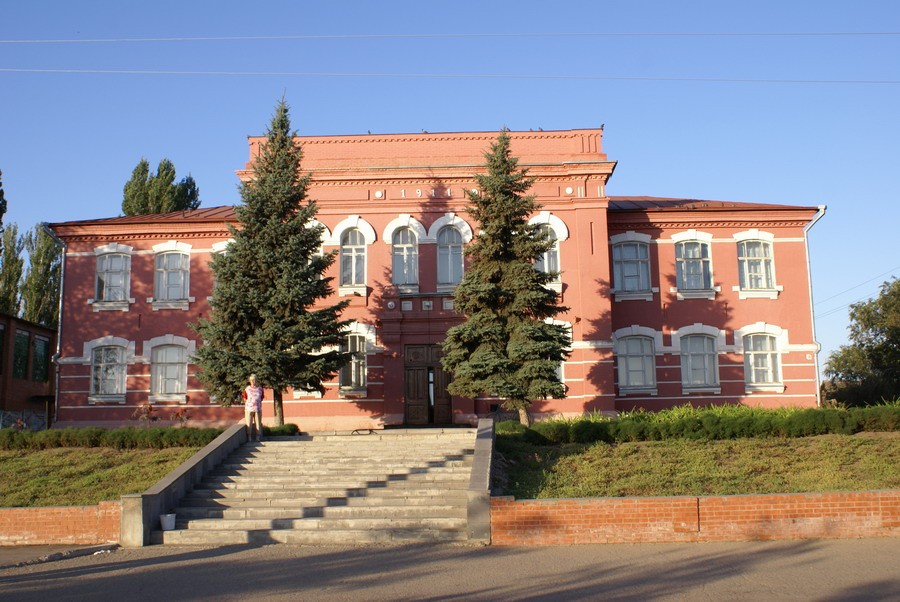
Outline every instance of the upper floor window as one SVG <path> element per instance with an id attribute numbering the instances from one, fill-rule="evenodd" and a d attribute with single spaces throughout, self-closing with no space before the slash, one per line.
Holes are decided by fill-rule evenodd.
<path id="1" fill-rule="evenodd" d="M 649 337 L 639 336 L 630 336 L 619 339 L 616 343 L 616 350 L 618 365 L 618 380 L 620 389 L 651 389 L 656 386 L 655 371 L 655 356 L 653 340 Z"/>
<path id="2" fill-rule="evenodd" d="M 745 371 L 745 382 L 749 385 L 775 385 L 780 384 L 779 360 L 776 337 L 770 334 L 751 334 L 743 336 L 744 367 Z"/>
<path id="3" fill-rule="evenodd" d="M 117 346 L 100 346 L 92 349 L 91 366 L 91 394 L 98 396 L 124 396 L 125 392 L 126 365 L 125 360 L 125 348 Z"/>
<path id="4" fill-rule="evenodd" d="M 154 401 L 171 400 L 166 398 L 172 396 L 176 396 L 175 400 L 183 401 L 186 393 L 187 367 L 186 360 L 186 348 L 176 345 L 162 345 L 153 347 L 151 359 L 151 395 L 157 397 Z"/>
<path id="5" fill-rule="evenodd" d="M 718 358 L 715 338 L 707 335 L 689 335 L 680 337 L 682 384 L 684 388 L 694 388 L 717 387 L 719 383 L 718 378 Z"/>
<path id="6" fill-rule="evenodd" d="M 461 281 L 463 272 L 463 240 L 460 231 L 452 226 L 445 226 L 439 232 L 437 237 L 438 255 L 438 286 L 452 286 L 457 284 Z"/>
<path id="7" fill-rule="evenodd" d="M 50 344 L 49 339 L 37 336 L 33 339 L 31 375 L 34 382 L 47 382 L 49 378 Z"/>
<path id="8" fill-rule="evenodd" d="M 362 334 L 348 334 L 345 338 L 341 346 L 341 351 L 349 353 L 350 357 L 349 361 L 340 369 L 339 378 L 340 388 L 348 390 L 358 390 L 366 388 L 366 336 Z"/>
<path id="9" fill-rule="evenodd" d="M 711 290 L 712 286 L 711 277 L 711 268 L 709 244 L 699 241 L 677 242 L 675 246 L 676 262 L 676 277 L 678 290 Z"/>
<path id="10" fill-rule="evenodd" d="M 643 242 L 621 242 L 613 245 L 614 286 L 617 293 L 622 292 L 648 293 L 651 291 L 650 274 L 649 245 Z"/>
<path id="11" fill-rule="evenodd" d="M 394 231 L 392 239 L 392 282 L 403 290 L 404 288 L 413 289 L 418 283 L 418 247 L 416 235 L 410 227 L 403 227 Z"/>
<path id="12" fill-rule="evenodd" d="M 560 270 L 559 257 L 559 243 L 554 229 L 547 225 L 541 225 L 538 230 L 541 236 L 553 244 L 550 248 L 535 259 L 535 267 L 538 271 L 546 273 L 555 273 L 554 281 L 557 282 L 561 279 L 559 275 Z"/>
<path id="13" fill-rule="evenodd" d="M 155 258 L 155 285 L 154 296 L 156 301 L 182 301 L 188 299 L 189 272 L 189 255 L 181 252 L 167 252 L 157 254 Z"/>
<path id="14" fill-rule="evenodd" d="M 130 269 L 130 255 L 118 253 L 110 253 L 97 256 L 97 273 L 95 297 L 95 302 L 118 301 L 128 301 L 128 285 Z"/>
<path id="15" fill-rule="evenodd" d="M 340 243 L 340 286 L 347 287 L 365 286 L 366 264 L 366 242 L 363 233 L 357 228 L 349 228 L 342 233 Z"/>
<path id="16" fill-rule="evenodd" d="M 774 244 L 775 238 L 772 233 L 755 229 L 751 229 L 732 235 L 737 245 L 739 276 L 739 284 L 731 288 L 737 292 L 740 299 L 756 298 L 777 299 L 779 294 L 783 290 L 783 286 L 776 284 L 776 279 L 774 261 Z"/>

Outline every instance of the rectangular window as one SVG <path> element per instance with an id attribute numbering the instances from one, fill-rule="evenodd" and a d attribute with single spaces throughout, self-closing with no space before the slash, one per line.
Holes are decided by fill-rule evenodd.
<path id="1" fill-rule="evenodd" d="M 4 325 L 0 324 L 0 374 L 4 373 L 5 360 L 6 338 L 6 333 Z"/>
<path id="2" fill-rule="evenodd" d="M 352 354 L 347 364 L 341 368 L 339 377 L 340 379 L 340 387 L 347 389 L 364 389 L 366 386 L 366 339 L 364 335 L 352 334 L 347 336 L 341 350 L 341 351 Z"/>
<path id="3" fill-rule="evenodd" d="M 123 254 L 105 254 L 97 257 L 96 301 L 127 301 L 127 287 L 129 275 L 129 268 L 130 256 Z"/>
<path id="4" fill-rule="evenodd" d="M 718 385 L 718 359 L 716 349 L 716 343 L 714 337 L 703 335 L 693 335 L 681 337 L 681 356 L 682 384 L 684 388 L 699 387 L 709 387 Z"/>
<path id="5" fill-rule="evenodd" d="M 741 289 L 748 290 L 770 290 L 774 288 L 774 275 L 771 246 L 767 241 L 753 240 L 738 242 L 739 276 Z"/>
<path id="6" fill-rule="evenodd" d="M 125 395 L 125 375 L 126 367 L 123 347 L 114 346 L 106 346 L 93 349 L 92 361 L 91 394 L 101 396 Z"/>
<path id="7" fill-rule="evenodd" d="M 12 373 L 13 378 L 25 380 L 28 375 L 28 359 L 30 347 L 30 336 L 28 332 L 17 330 L 15 335 L 13 364 Z"/>
<path id="8" fill-rule="evenodd" d="M 708 244 L 696 241 L 678 242 L 675 247 L 676 253 L 676 264 L 677 286 L 678 290 L 708 290 L 712 289 L 711 280 L 711 270 L 709 248 Z"/>
<path id="9" fill-rule="evenodd" d="M 158 254 L 155 260 L 155 300 L 162 301 L 186 300 L 188 296 L 189 268 L 189 257 L 186 253 L 171 252 Z"/>
<path id="10" fill-rule="evenodd" d="M 614 285 L 617 291 L 630 292 L 641 292 L 650 290 L 650 277 L 649 246 L 644 243 L 636 242 L 618 243 L 613 246 L 614 276 Z"/>
<path id="11" fill-rule="evenodd" d="M 185 348 L 177 345 L 153 347 L 151 375 L 152 382 L 151 393 L 155 395 L 184 395 L 186 391 L 186 367 Z"/>
<path id="12" fill-rule="evenodd" d="M 36 382 L 48 382 L 49 376 L 50 340 L 40 337 L 35 337 L 33 346 L 32 357 L 32 380 Z"/>
<path id="13" fill-rule="evenodd" d="M 617 347 L 619 384 L 620 388 L 629 389 L 643 389 L 655 387 L 655 358 L 653 346 L 653 342 L 649 337 L 625 337 L 619 341 Z"/>
<path id="14" fill-rule="evenodd" d="M 769 384 L 776 384 L 780 383 L 776 341 L 775 337 L 767 334 L 754 334 L 745 336 L 743 340 L 744 346 L 745 379 L 748 384 L 764 385 Z"/>

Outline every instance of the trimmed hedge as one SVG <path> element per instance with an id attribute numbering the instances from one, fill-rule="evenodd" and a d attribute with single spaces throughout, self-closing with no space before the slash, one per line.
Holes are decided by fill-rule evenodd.
<path id="1" fill-rule="evenodd" d="M 263 426 L 263 434 L 266 436 L 294 436 L 298 434 L 299 430 L 298 425 L 291 423 L 278 426 Z"/>
<path id="2" fill-rule="evenodd" d="M 0 449 L 8 450 L 23 449 L 37 450 L 64 447 L 109 447 L 117 449 L 158 449 L 174 447 L 204 447 L 224 431 L 216 428 L 167 428 L 163 427 L 145 428 L 126 427 L 115 429 L 106 429 L 94 427 L 23 431 L 11 429 L 0 429 Z"/>
<path id="3" fill-rule="evenodd" d="M 514 421 L 499 422 L 496 428 L 498 438 L 516 439 L 535 445 L 558 445 L 568 443 L 586 444 L 596 442 L 613 443 L 675 439 L 714 440 L 760 437 L 802 437 L 826 434 L 852 434 L 864 431 L 900 431 L 900 403 L 882 405 L 844 409 L 829 408 L 768 410 L 738 406 L 703 408 L 681 407 L 659 412 L 641 412 L 625 413 L 616 419 L 593 417 L 571 420 L 550 420 L 538 422 L 528 428 Z"/>

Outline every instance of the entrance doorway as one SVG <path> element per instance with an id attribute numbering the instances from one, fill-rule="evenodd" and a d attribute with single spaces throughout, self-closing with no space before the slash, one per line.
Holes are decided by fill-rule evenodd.
<path id="1" fill-rule="evenodd" d="M 404 380 L 405 406 L 405 422 L 409 425 L 452 424 L 451 395 L 446 391 L 451 377 L 443 371 L 440 363 L 441 351 L 439 345 L 406 345 L 404 352 L 405 363 Z"/>

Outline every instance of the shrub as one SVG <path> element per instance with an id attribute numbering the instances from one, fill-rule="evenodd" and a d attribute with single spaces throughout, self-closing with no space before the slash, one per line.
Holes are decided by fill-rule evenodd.
<path id="1" fill-rule="evenodd" d="M 0 449 L 46 449 L 62 447 L 109 447 L 117 449 L 160 449 L 170 447 L 203 447 L 212 441 L 221 433 L 223 429 L 171 428 L 160 427 L 148 428 L 125 427 L 109 430 L 96 427 L 56 429 L 40 431 L 22 431 L 9 428 L 0 430 Z"/>
<path id="2" fill-rule="evenodd" d="M 549 443 L 558 445 L 570 442 L 569 425 L 567 422 L 558 420 L 539 421 L 532 425 L 531 430 L 543 436 Z"/>
<path id="3" fill-rule="evenodd" d="M 300 430 L 297 424 L 289 424 L 277 426 L 263 426 L 263 433 L 267 436 L 295 436 Z"/>
<path id="4" fill-rule="evenodd" d="M 507 420 L 496 423 L 495 430 L 496 435 L 515 435 L 522 436 L 527 429 L 527 427 L 517 420 Z"/>

